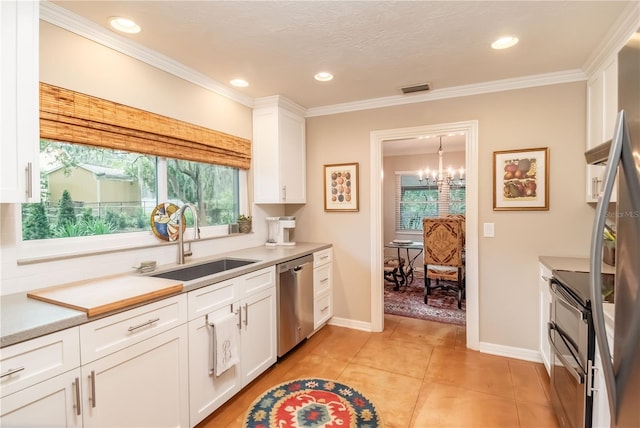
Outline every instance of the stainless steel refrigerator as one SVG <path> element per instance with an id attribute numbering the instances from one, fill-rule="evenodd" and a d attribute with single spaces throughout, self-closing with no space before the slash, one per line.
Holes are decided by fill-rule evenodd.
<path id="1" fill-rule="evenodd" d="M 640 427 L 640 28 L 618 54 L 618 114 L 613 138 L 610 144 L 604 182 L 604 191 L 598 201 L 592 235 L 590 280 L 594 323 L 608 395 L 611 418 L 611 427 L 621 428 Z M 613 350 L 613 364 L 605 330 L 600 287 L 600 277 L 605 219 L 612 220 L 611 213 L 606 214 L 616 175 L 618 180 L 618 189 L 615 222 L 617 227 L 615 293 L 615 321 Z"/>

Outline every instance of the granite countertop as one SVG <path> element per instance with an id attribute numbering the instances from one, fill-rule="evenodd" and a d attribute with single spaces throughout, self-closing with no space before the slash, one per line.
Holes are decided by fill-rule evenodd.
<path id="1" fill-rule="evenodd" d="M 33 299 L 27 297 L 26 292 L 0 296 L 0 348 L 54 332 L 79 325 L 100 318 L 96 317 L 89 318 L 85 312 Z M 146 274 L 122 274 L 134 277 L 142 275 L 146 276 L 182 267 L 186 267 L 222 258 L 235 258 L 256 260 L 256 262 L 233 270 L 207 276 L 206 279 L 197 279 L 183 283 L 183 293 L 281 263 L 331 247 L 331 244 L 315 243 L 299 243 L 294 246 L 281 246 L 273 247 L 259 246 L 215 255 L 208 257 L 190 259 L 185 265 L 170 264 L 159 266 L 156 271 Z M 121 309 L 124 311 L 149 302 Z M 120 311 L 114 311 L 104 316 L 108 316 Z"/>
<path id="2" fill-rule="evenodd" d="M 562 257 L 546 256 L 540 256 L 538 261 L 551 270 L 564 270 L 582 272 L 590 272 L 590 267 L 589 258 Z M 613 329 L 615 321 L 615 307 L 613 303 L 608 303 L 604 302 L 603 307 L 605 322 L 607 326 Z M 602 273 L 615 274 L 615 267 L 602 262 Z"/>

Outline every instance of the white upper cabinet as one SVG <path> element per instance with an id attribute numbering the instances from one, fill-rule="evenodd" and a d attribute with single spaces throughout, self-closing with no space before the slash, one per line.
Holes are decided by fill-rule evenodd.
<path id="1" fill-rule="evenodd" d="M 253 115 L 253 139 L 254 203 L 306 203 L 306 161 L 304 109 L 286 98 L 278 96 L 255 99 Z"/>
<path id="2" fill-rule="evenodd" d="M 40 197 L 38 160 L 39 150 L 39 75 L 38 71 L 39 55 L 39 1 L 0 1 L 0 91 L 1 95 L 0 100 L 0 203 L 38 202 Z"/>
<path id="3" fill-rule="evenodd" d="M 611 139 L 613 135 L 618 106 L 617 97 L 617 53 L 614 53 L 604 64 L 587 82 L 587 139 L 586 150 L 590 149 Z M 587 165 L 586 202 L 597 202 L 598 195 L 602 192 L 602 183 L 605 167 L 600 165 Z M 617 194 L 615 190 L 610 201 L 615 202 Z"/>

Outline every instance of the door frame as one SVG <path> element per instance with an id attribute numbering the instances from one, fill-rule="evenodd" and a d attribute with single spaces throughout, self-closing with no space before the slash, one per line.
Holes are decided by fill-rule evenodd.
<path id="1" fill-rule="evenodd" d="M 371 330 L 380 333 L 384 328 L 383 240 L 383 142 L 389 140 L 417 138 L 426 135 L 457 133 L 465 135 L 466 189 L 466 266 L 466 342 L 467 348 L 479 350 L 479 293 L 478 280 L 479 276 L 478 255 L 478 133 L 478 120 L 373 131 L 370 136 L 371 169 L 370 174 L 371 254 L 372 277 L 371 282 Z"/>

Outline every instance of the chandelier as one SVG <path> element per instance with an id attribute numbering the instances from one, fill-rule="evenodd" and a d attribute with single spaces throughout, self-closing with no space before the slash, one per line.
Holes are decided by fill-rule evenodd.
<path id="1" fill-rule="evenodd" d="M 452 167 L 448 167 L 445 172 L 443 168 L 443 161 L 442 136 L 439 136 L 439 147 L 437 152 L 439 158 L 438 169 L 430 170 L 428 167 L 423 170 L 418 170 L 418 178 L 421 184 L 424 181 L 427 186 L 431 185 L 440 187 L 444 185 L 450 186 L 453 185 L 464 185 L 464 168 L 461 167 L 459 170 L 455 171 Z"/>

